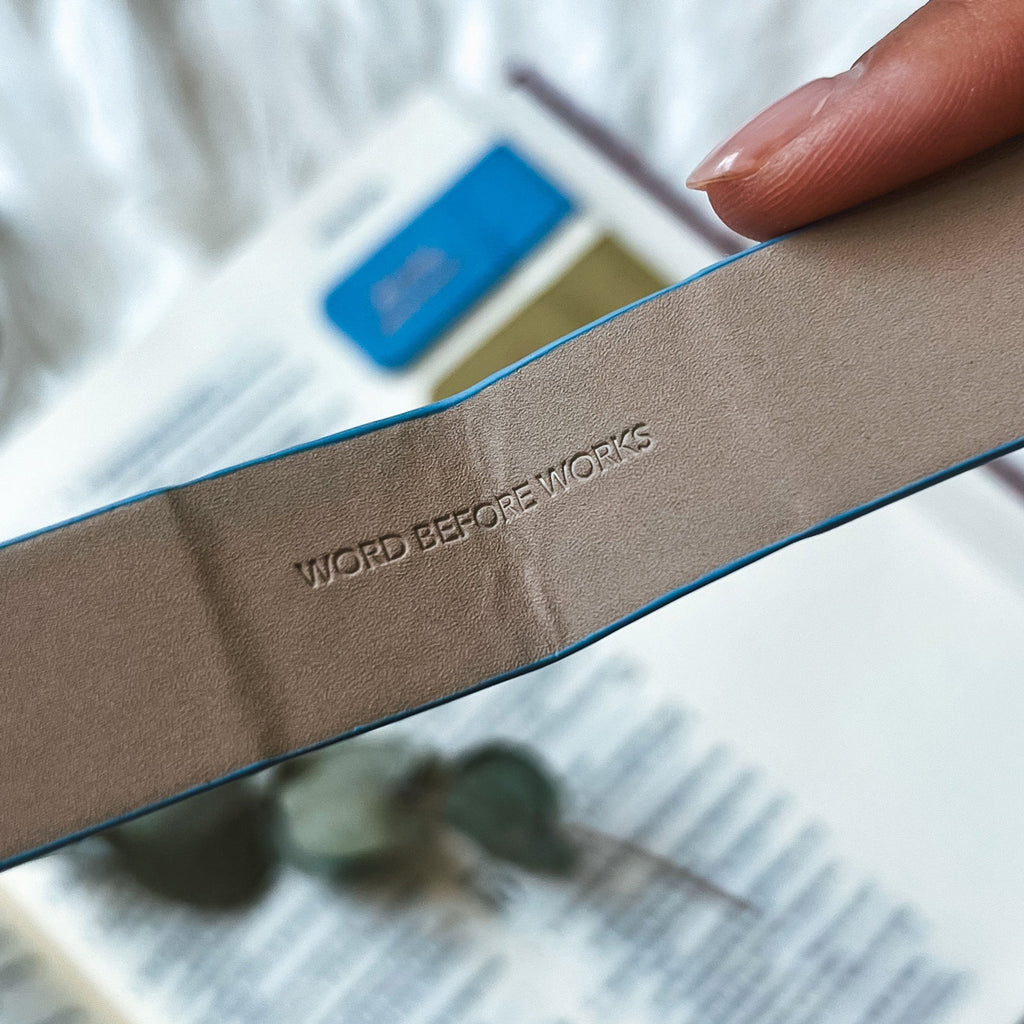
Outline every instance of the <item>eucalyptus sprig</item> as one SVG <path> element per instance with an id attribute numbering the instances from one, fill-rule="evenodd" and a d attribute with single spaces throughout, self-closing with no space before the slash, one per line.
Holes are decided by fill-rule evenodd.
<path id="1" fill-rule="evenodd" d="M 396 870 L 402 862 L 453 868 L 450 835 L 455 831 L 491 857 L 540 874 L 565 875 L 571 871 L 577 860 L 577 848 L 562 825 L 557 785 L 536 758 L 520 747 L 490 743 L 451 760 L 434 753 L 420 753 L 401 743 L 352 742 L 282 773 L 276 784 L 278 844 L 284 859 L 305 869 L 343 877 L 387 865 Z"/>
<path id="2" fill-rule="evenodd" d="M 270 773 L 250 779 L 237 780 L 108 830 L 105 835 L 123 868 L 147 889 L 165 898 L 205 908 L 227 908 L 249 904 L 263 893 L 283 862 L 348 885 L 373 879 L 414 891 L 451 883 L 492 903 L 494 899 L 478 881 L 476 867 L 488 860 L 509 864 L 538 875 L 566 878 L 580 864 L 584 849 L 610 844 L 618 857 L 639 857 L 700 893 L 748 905 L 701 876 L 631 842 L 583 825 L 566 823 L 558 784 L 539 758 L 522 746 L 493 741 L 451 758 L 404 740 L 358 737 L 286 763 Z"/>

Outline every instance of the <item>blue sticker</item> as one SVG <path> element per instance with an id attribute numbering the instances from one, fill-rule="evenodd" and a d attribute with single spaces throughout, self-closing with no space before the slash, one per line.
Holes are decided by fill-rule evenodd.
<path id="1" fill-rule="evenodd" d="M 324 307 L 328 318 L 380 366 L 402 368 L 428 348 L 449 326 L 501 279 L 573 210 L 570 199 L 507 145 L 499 145 L 490 151 L 462 177 L 325 296 Z"/>

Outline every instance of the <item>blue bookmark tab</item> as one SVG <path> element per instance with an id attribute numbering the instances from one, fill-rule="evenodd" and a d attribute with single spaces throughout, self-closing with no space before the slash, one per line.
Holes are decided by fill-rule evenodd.
<path id="1" fill-rule="evenodd" d="M 418 356 L 557 226 L 573 208 L 569 198 L 507 145 L 496 146 L 431 204 L 328 293 L 323 303 L 328 318 L 372 359 L 383 367 L 402 368 Z"/>

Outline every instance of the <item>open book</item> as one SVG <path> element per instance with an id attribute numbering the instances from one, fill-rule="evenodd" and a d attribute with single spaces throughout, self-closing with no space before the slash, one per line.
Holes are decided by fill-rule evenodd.
<path id="1" fill-rule="evenodd" d="M 777 554 L 637 622 L 570 659 L 348 742 L 366 744 L 399 738 L 451 756 L 495 740 L 533 750 L 557 780 L 581 856 L 575 872 L 557 880 L 489 861 L 479 865 L 479 893 L 364 891 L 285 867 L 259 903 L 233 912 L 196 911 L 160 900 L 129 879 L 99 839 L 0 874 L 0 1020 L 245 1021 L 574 1022 L 618 1021 L 1012 1023 L 1024 1012 L 1024 882 L 1016 857 L 1024 836 L 1024 756 L 1015 727 L 1024 711 L 1018 626 L 1024 606 L 1024 509 L 994 475 L 976 471 Z M 583 144 L 520 99 L 493 122 L 472 120 L 447 103 L 425 98 L 405 110 L 374 142 L 200 289 L 183 298 L 154 336 L 95 370 L 72 394 L 0 452 L 2 538 L 455 392 L 546 341 L 706 264 L 717 255 Z M 371 255 L 452 179 L 472 172 L 507 143 L 559 194 L 517 256 L 424 324 L 417 313 L 442 292 L 453 271 L 434 258 L 376 298 L 404 346 L 391 346 L 346 317 L 352 301 L 336 303 Z"/>

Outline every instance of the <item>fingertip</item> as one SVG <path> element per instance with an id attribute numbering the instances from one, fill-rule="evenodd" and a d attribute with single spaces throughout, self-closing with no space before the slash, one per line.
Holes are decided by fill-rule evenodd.
<path id="1" fill-rule="evenodd" d="M 773 204 L 765 202 L 756 181 L 719 181 L 708 183 L 704 189 L 711 205 L 718 217 L 731 229 L 744 237 L 759 241 L 764 241 L 785 233 L 798 225 L 785 212 L 775 209 Z"/>
<path id="2" fill-rule="evenodd" d="M 848 73 L 808 84 L 767 109 L 711 154 L 692 172 L 686 184 L 705 192 L 717 214 L 729 227 L 752 239 L 767 239 L 868 200 L 947 167 L 1024 130 L 1024 5 L 993 0 L 981 18 L 977 7 L 944 0 L 933 0 L 868 52 Z"/>

